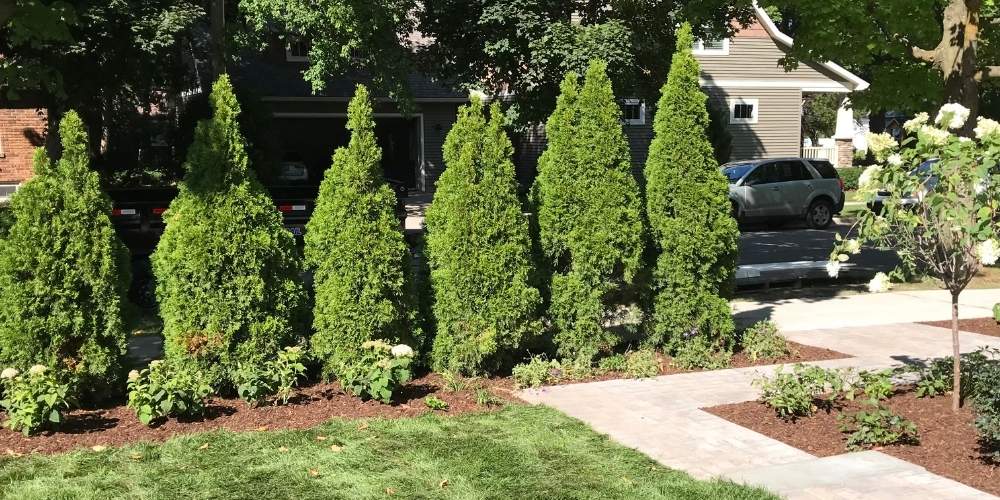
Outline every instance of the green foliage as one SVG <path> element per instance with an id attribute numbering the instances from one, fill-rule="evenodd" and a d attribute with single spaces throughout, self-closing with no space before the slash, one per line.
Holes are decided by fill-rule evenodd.
<path id="1" fill-rule="evenodd" d="M 420 345 L 408 275 L 410 256 L 395 212 L 396 196 L 384 179 L 380 164 L 382 155 L 377 143 L 371 102 L 366 87 L 359 85 L 349 106 L 347 128 L 352 132 L 349 144 L 335 152 L 332 166 L 324 176 L 314 213 L 308 224 L 305 239 L 306 264 L 314 269 L 315 303 L 313 318 L 315 333 L 311 340 L 313 354 L 323 362 L 327 375 L 342 364 L 353 364 L 361 355 L 359 346 L 368 340 L 384 339 L 392 343 L 404 341 Z"/>
<path id="2" fill-rule="evenodd" d="M 731 160 L 732 146 L 732 135 L 729 129 L 729 111 L 717 103 L 708 102 L 707 107 L 709 118 L 709 123 L 706 133 L 712 145 L 715 160 L 721 165 Z"/>
<path id="3" fill-rule="evenodd" d="M 655 351 L 648 349 L 634 351 L 627 354 L 625 358 L 625 366 L 624 373 L 630 378 L 650 378 L 660 374 L 660 366 Z"/>
<path id="4" fill-rule="evenodd" d="M 844 167 L 837 170 L 840 177 L 844 184 L 844 191 L 853 191 L 858 189 L 859 178 L 864 170 L 864 167 Z"/>
<path id="5" fill-rule="evenodd" d="M 480 388 L 476 390 L 476 404 L 480 406 L 492 407 L 493 406 L 503 406 L 505 401 L 495 396 L 488 388 Z"/>
<path id="6" fill-rule="evenodd" d="M 875 371 L 862 371 L 858 373 L 858 377 L 857 384 L 871 403 L 875 404 L 879 401 L 887 399 L 894 393 L 894 385 L 892 381 L 894 370 L 890 369 Z"/>
<path id="7" fill-rule="evenodd" d="M 700 341 L 715 345 L 716 350 L 731 349 L 735 330 L 726 296 L 730 291 L 737 258 L 739 230 L 730 213 L 727 181 L 721 173 L 706 132 L 709 122 L 705 95 L 698 84 L 699 65 L 691 50 L 693 39 L 690 26 L 686 25 L 678 32 L 678 51 L 674 55 L 669 77 L 658 104 L 654 125 L 654 136 L 645 168 L 646 184 L 646 207 L 656 258 L 652 287 L 654 296 L 652 316 L 648 326 L 647 345 L 664 346 L 674 353 L 686 342 Z"/>
<path id="8" fill-rule="evenodd" d="M 135 411 L 140 422 L 148 426 L 156 424 L 169 417 L 184 417 L 191 418 L 203 416 L 208 398 L 214 393 L 209 379 L 204 372 L 192 363 L 185 360 L 154 360 L 147 368 L 140 371 L 134 370 L 128 375 L 128 406 Z"/>
<path id="9" fill-rule="evenodd" d="M 601 371 L 608 372 L 625 372 L 627 364 L 626 354 L 614 354 L 600 359 L 598 366 Z"/>
<path id="10" fill-rule="evenodd" d="M 277 356 L 283 347 L 301 343 L 306 323 L 306 295 L 299 278 L 301 267 L 293 236 L 282 225 L 282 218 L 268 195 L 249 169 L 248 160 L 237 120 L 240 110 L 228 78 L 224 75 L 214 85 L 211 98 L 214 113 L 212 119 L 199 124 L 186 164 L 187 174 L 164 217 L 166 228 L 151 259 L 157 285 L 157 296 L 164 323 L 165 348 L 169 358 L 190 358 L 196 360 L 217 384 L 241 362 L 258 363 Z"/>
<path id="11" fill-rule="evenodd" d="M 582 90 L 575 73 L 566 74 L 556 108 L 546 125 L 548 144 L 539 161 L 539 171 L 532 194 L 539 227 L 540 245 L 551 295 L 549 314 L 553 324 L 555 342 L 560 356 L 590 362 L 601 352 L 609 352 L 620 340 L 607 328 L 604 320 L 618 308 L 641 268 L 644 243 L 644 232 L 638 186 L 631 172 L 628 144 L 621 127 L 620 114 L 603 62 L 595 61 L 590 64 Z"/>
<path id="12" fill-rule="evenodd" d="M 465 390 L 468 385 L 466 379 L 459 374 L 451 371 L 445 371 L 440 373 L 441 376 L 444 381 L 445 389 L 450 392 L 459 392 Z"/>
<path id="13" fill-rule="evenodd" d="M 541 294 L 531 283 L 534 272 L 528 223 L 518 198 L 512 156 L 513 148 L 501 125 L 502 118 L 498 104 L 492 107 L 489 121 L 484 117 L 482 104 L 475 98 L 471 105 L 460 108 L 458 120 L 449 133 L 444 146 L 445 170 L 438 182 L 435 197 L 426 215 L 428 253 L 434 298 L 433 311 L 437 329 L 432 355 L 434 369 L 441 371 L 454 371 L 464 374 L 491 373 L 510 363 L 525 342 L 537 337 L 542 329 L 537 317 L 541 304 Z"/>
<path id="14" fill-rule="evenodd" d="M 804 99 L 802 109 L 802 135 L 811 138 L 814 144 L 818 144 L 818 139 L 825 137 L 830 137 L 835 133 L 838 114 L 843 95 L 834 93 L 817 93 Z"/>
<path id="15" fill-rule="evenodd" d="M 731 362 L 731 352 L 712 343 L 702 336 L 695 336 L 690 339 L 679 344 L 671 359 L 672 364 L 678 368 L 692 370 L 697 369 L 712 370 L 728 368 Z"/>
<path id="16" fill-rule="evenodd" d="M 0 203 L 0 239 L 5 238 L 14 222 L 13 212 L 7 203 Z"/>
<path id="17" fill-rule="evenodd" d="M 888 408 L 875 402 L 869 402 L 871 409 L 850 414 L 838 415 L 838 421 L 841 432 L 849 434 L 846 443 L 848 451 L 856 451 L 876 446 L 883 446 L 895 444 L 915 444 L 919 443 L 917 427 L 914 423 L 901 416 L 895 414 Z"/>
<path id="18" fill-rule="evenodd" d="M 752 362 L 761 359 L 777 359 L 787 356 L 791 353 L 786 339 L 781 335 L 776 324 L 771 321 L 762 321 L 753 325 L 742 334 L 741 341 L 742 350 Z"/>
<path id="19" fill-rule="evenodd" d="M 761 401 L 773 408 L 781 418 L 786 419 L 812 415 L 818 409 L 818 405 L 828 405 L 842 394 L 846 386 L 843 375 L 835 370 L 828 370 L 812 365 L 794 364 L 790 372 L 780 367 L 772 377 L 762 376 L 755 379 L 752 383 L 761 390 Z M 826 398 L 820 398 L 826 393 Z"/>
<path id="20" fill-rule="evenodd" d="M 540 356 L 534 356 L 526 363 L 519 364 L 514 367 L 512 373 L 516 386 L 524 388 L 534 388 L 556 382 L 562 377 L 563 369 L 561 363 L 557 360 L 547 360 Z"/>
<path id="21" fill-rule="evenodd" d="M 346 362 L 338 371 L 342 387 L 350 393 L 365 400 L 373 399 L 384 404 L 391 404 L 393 396 L 401 387 L 412 379 L 411 365 L 413 360 L 413 352 L 405 345 L 391 346 L 383 341 L 365 341 L 361 346 L 361 355 L 353 360 Z M 404 346 L 406 350 L 399 350 Z"/>
<path id="22" fill-rule="evenodd" d="M 14 431 L 20 431 L 26 436 L 46 427 L 55 427 L 63 422 L 63 412 L 69 410 L 75 402 L 71 392 L 71 384 L 63 382 L 55 372 L 43 365 L 34 365 L 23 374 L 12 368 L 5 369 L 0 376 L 2 383 L 4 398 L 0 403 L 6 411 L 7 418 L 3 425 Z"/>
<path id="23" fill-rule="evenodd" d="M 449 409 L 449 404 L 445 401 L 432 395 L 424 398 L 424 402 L 426 406 L 430 409 L 434 411 L 445 411 Z"/>
<path id="24" fill-rule="evenodd" d="M 1000 323 L 1000 303 L 994 305 L 993 310 L 993 314 L 994 320 Z"/>
<path id="25" fill-rule="evenodd" d="M 255 365 L 241 362 L 230 376 L 236 388 L 239 397 L 255 407 L 270 397 L 274 396 L 273 405 L 280 405 L 287 404 L 293 394 L 294 389 L 298 382 L 305 374 L 306 368 L 304 363 L 307 357 L 305 351 L 299 346 L 287 347 L 277 355 L 277 359 L 268 361 L 262 365 Z"/>
<path id="26" fill-rule="evenodd" d="M 60 160 L 53 164 L 42 149 L 36 150 L 34 166 L 35 176 L 15 193 L 11 205 L 15 221 L 6 237 L 0 240 L 0 365 L 23 367 L 38 363 L 81 376 L 81 387 L 87 389 L 109 385 L 120 379 L 126 340 L 122 311 L 130 279 L 128 253 L 115 232 L 110 218 L 111 201 L 100 189 L 98 175 L 89 168 L 87 133 L 78 115 L 70 110 L 60 122 L 60 135 L 63 150 Z"/>

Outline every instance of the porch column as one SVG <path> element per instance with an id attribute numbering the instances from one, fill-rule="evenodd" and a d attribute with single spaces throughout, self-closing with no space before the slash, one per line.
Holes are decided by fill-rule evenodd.
<path id="1" fill-rule="evenodd" d="M 841 167 L 849 167 L 853 164 L 854 152 L 853 142 L 855 133 L 855 124 L 853 112 L 849 98 L 845 97 L 838 110 L 836 128 L 834 136 L 836 147 L 836 158 L 832 158 L 836 166 Z"/>

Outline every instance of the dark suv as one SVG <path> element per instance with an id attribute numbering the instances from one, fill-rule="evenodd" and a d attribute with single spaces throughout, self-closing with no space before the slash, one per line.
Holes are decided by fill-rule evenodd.
<path id="1" fill-rule="evenodd" d="M 734 162 L 723 165 L 722 170 L 730 182 L 729 194 L 734 217 L 740 222 L 749 221 L 779 222 L 802 217 L 811 228 L 821 229 L 829 226 L 834 215 L 842 211 L 844 204 L 843 183 L 833 165 L 827 160 L 796 158 L 780 158 L 774 159 Z"/>

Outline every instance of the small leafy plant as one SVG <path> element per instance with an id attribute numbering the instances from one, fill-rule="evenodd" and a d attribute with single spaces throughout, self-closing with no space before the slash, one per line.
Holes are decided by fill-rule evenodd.
<path id="1" fill-rule="evenodd" d="M 476 389 L 476 404 L 480 406 L 501 406 L 505 403 L 503 400 L 495 396 L 489 389 L 483 388 Z"/>
<path id="2" fill-rule="evenodd" d="M 27 436 L 47 426 L 57 426 L 63 422 L 63 412 L 69 409 L 74 403 L 71 393 L 71 385 L 60 381 L 58 375 L 43 365 L 34 365 L 24 374 L 13 368 L 4 369 L 0 374 L 4 390 L 4 399 L 0 402 L 7 412 L 7 419 L 3 425 L 15 431 L 20 431 Z"/>
<path id="3" fill-rule="evenodd" d="M 531 358 L 528 362 L 516 365 L 513 369 L 513 377 L 518 387 L 529 387 L 533 388 L 559 381 L 563 376 L 563 369 L 558 360 L 547 360 L 541 356 L 536 356 Z"/>
<path id="4" fill-rule="evenodd" d="M 362 343 L 361 354 L 356 361 L 342 365 L 339 378 L 344 389 L 348 392 L 365 400 L 372 399 L 388 405 L 397 390 L 412 379 L 411 366 L 414 354 L 412 348 L 404 344 L 391 346 L 383 341 L 375 340 Z"/>
<path id="5" fill-rule="evenodd" d="M 697 336 L 682 343 L 677 349 L 672 358 L 672 363 L 680 369 L 702 369 L 711 370 L 727 368 L 731 361 L 731 352 L 711 343 L 702 336 Z"/>
<path id="6" fill-rule="evenodd" d="M 993 317 L 996 322 L 1000 323 L 1000 303 L 998 303 L 994 305 L 993 310 Z"/>
<path id="7" fill-rule="evenodd" d="M 660 374 L 660 369 L 659 362 L 654 351 L 647 349 L 628 353 L 625 357 L 625 368 L 624 373 L 631 378 L 650 378 Z"/>
<path id="8" fill-rule="evenodd" d="M 207 401 L 213 392 L 209 377 L 192 363 L 187 363 L 174 360 L 154 360 L 147 368 L 140 371 L 132 370 L 128 377 L 128 387 L 129 391 L 128 406 L 136 411 L 139 421 L 148 426 L 170 417 L 198 417 L 204 414 Z"/>
<path id="9" fill-rule="evenodd" d="M 919 379 L 916 383 L 916 394 L 918 398 L 931 397 L 935 397 L 947 393 L 952 387 L 952 366 L 950 357 L 945 359 L 937 359 L 930 362 L 928 366 L 920 371 Z"/>
<path id="10" fill-rule="evenodd" d="M 771 377 L 762 376 L 754 380 L 753 384 L 761 389 L 761 401 L 775 409 L 781 418 L 786 419 L 812 415 L 817 411 L 819 404 L 828 405 L 843 394 L 845 384 L 843 375 L 836 371 L 808 365 L 798 364 L 792 366 L 792 372 L 785 371 L 781 368 Z M 824 393 L 829 396 L 823 398 Z"/>
<path id="11" fill-rule="evenodd" d="M 742 334 L 742 343 L 743 351 L 751 361 L 755 362 L 760 359 L 776 359 L 788 356 L 791 352 L 787 341 L 780 333 L 776 324 L 771 321 L 760 321 L 749 328 Z"/>
<path id="12" fill-rule="evenodd" d="M 239 362 L 231 375 L 240 398 L 246 401 L 253 406 L 257 406 L 273 396 L 273 404 L 278 405 L 287 404 L 294 393 L 294 389 L 306 371 L 305 362 L 307 354 L 300 346 L 286 348 L 277 354 L 277 359 L 260 364 Z"/>
<path id="13" fill-rule="evenodd" d="M 598 367 L 602 372 L 623 372 L 626 370 L 627 364 L 626 356 L 623 354 L 614 354 L 599 360 Z"/>
<path id="14" fill-rule="evenodd" d="M 425 405 L 432 410 L 437 411 L 445 411 L 449 409 L 449 404 L 445 401 L 432 395 L 431 396 L 427 396 L 424 400 Z"/>
<path id="15" fill-rule="evenodd" d="M 450 392 L 461 392 L 467 388 L 468 384 L 466 379 L 456 372 L 448 370 L 440 373 L 441 376 L 444 381 L 444 389 Z"/>
<path id="16" fill-rule="evenodd" d="M 858 380 L 857 384 L 868 399 L 872 402 L 878 402 L 889 398 L 894 393 L 894 386 L 892 379 L 894 371 L 890 369 L 876 371 L 862 371 L 858 373 Z"/>
<path id="17" fill-rule="evenodd" d="M 884 446 L 894 444 L 915 444 L 919 442 L 917 427 L 913 422 L 893 413 L 890 409 L 876 402 L 870 401 L 865 403 L 871 406 L 871 410 L 864 410 L 850 414 L 838 415 L 838 421 L 841 432 L 848 434 L 846 443 L 848 451 L 855 451 L 876 446 Z"/>

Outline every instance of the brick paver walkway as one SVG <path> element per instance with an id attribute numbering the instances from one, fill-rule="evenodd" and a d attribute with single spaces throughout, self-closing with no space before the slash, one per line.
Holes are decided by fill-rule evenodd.
<path id="1" fill-rule="evenodd" d="M 994 497 L 883 453 L 871 451 L 820 458 L 700 410 L 700 408 L 752 400 L 759 394 L 749 383 L 760 373 L 773 373 L 773 366 L 673 375 L 644 380 L 616 380 L 522 391 L 523 400 L 549 405 L 585 422 L 619 442 L 643 452 L 667 466 L 689 472 L 699 478 L 723 477 L 762 486 L 789 498 L 867 498 L 906 499 L 931 498 L 968 499 Z M 897 324 L 854 328 L 787 332 L 786 336 L 792 341 L 833 349 L 856 357 L 814 363 L 821 366 L 872 369 L 948 355 L 951 348 L 948 330 L 915 324 Z M 967 352 L 985 344 L 1000 347 L 1000 338 L 963 333 L 961 339 Z"/>

